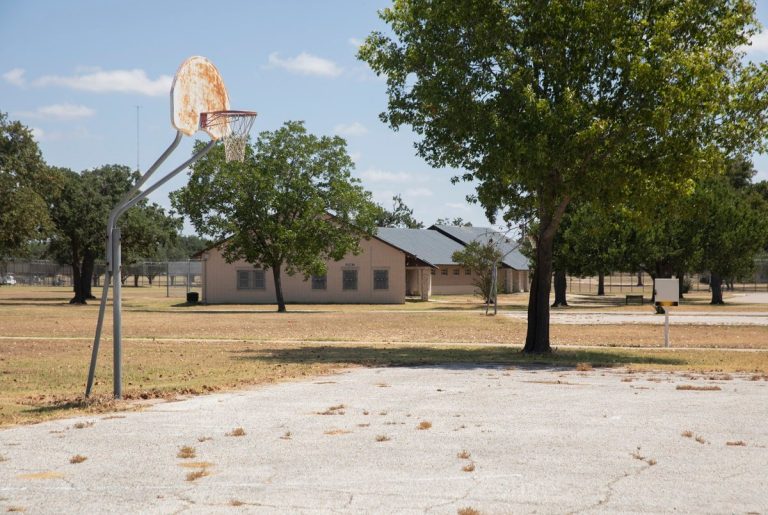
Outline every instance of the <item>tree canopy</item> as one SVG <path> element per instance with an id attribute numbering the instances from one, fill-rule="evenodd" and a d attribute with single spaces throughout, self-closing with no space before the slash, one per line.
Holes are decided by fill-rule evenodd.
<path id="1" fill-rule="evenodd" d="M 463 267 L 470 269 L 474 274 L 473 283 L 479 290 L 485 302 L 489 303 L 493 301 L 496 295 L 495 286 L 493 279 L 494 269 L 498 267 L 502 254 L 498 247 L 491 241 L 484 242 L 476 241 L 471 241 L 461 250 L 457 251 L 452 254 L 453 261 L 459 264 Z"/>
<path id="2" fill-rule="evenodd" d="M 75 295 L 70 302 L 83 305 L 91 297 L 91 284 L 96 259 L 105 258 L 106 238 L 106 227 L 109 214 L 123 195 L 132 187 L 139 175 L 128 167 L 121 165 L 106 165 L 79 173 L 61 167 L 55 170 L 64 186 L 50 198 L 52 220 L 55 228 L 50 244 L 51 253 L 60 263 L 72 264 Z M 127 264 L 140 255 L 145 255 L 174 237 L 180 225 L 180 220 L 167 216 L 160 206 L 143 202 L 128 211 L 119 221 L 122 234 L 122 248 Z"/>
<path id="3" fill-rule="evenodd" d="M 19 121 L 10 121 L 5 113 L 0 112 L 0 258 L 22 253 L 31 241 L 44 238 L 50 228 L 48 209 L 44 195 L 56 190 L 60 185 L 43 160 L 40 151 L 31 131 Z"/>
<path id="4" fill-rule="evenodd" d="M 379 205 L 379 211 L 375 220 L 377 227 L 393 227 L 417 229 L 423 228 L 424 224 L 416 219 L 413 215 L 413 209 L 408 207 L 403 201 L 401 195 L 392 196 L 393 205 L 391 211 Z"/>
<path id="5" fill-rule="evenodd" d="M 768 72 L 765 65 L 743 65 L 736 49 L 757 32 L 754 4 L 747 0 L 708 0 L 665 2 L 622 0 L 606 2 L 499 0 L 463 1 L 400 0 L 379 13 L 393 34 L 370 33 L 358 55 L 387 80 L 388 108 L 381 118 L 395 129 L 407 124 L 421 137 L 416 152 L 435 167 L 449 166 L 465 170 L 462 178 L 477 180 L 477 197 L 492 222 L 500 210 L 505 220 L 536 219 L 535 266 L 528 310 L 527 352 L 549 352 L 549 298 L 554 237 L 570 201 L 601 201 L 609 205 L 629 196 L 652 203 L 661 195 L 683 191 L 721 155 L 749 151 L 764 141 Z"/>
<path id="6" fill-rule="evenodd" d="M 339 260 L 349 252 L 359 252 L 359 239 L 373 234 L 378 210 L 370 196 L 351 175 L 353 163 L 347 152 L 345 140 L 338 137 L 316 136 L 307 132 L 302 122 L 290 121 L 277 130 L 262 132 L 254 144 L 248 148 L 244 163 L 225 163 L 223 149 L 215 148 L 191 168 L 188 185 L 172 194 L 172 205 L 181 213 L 188 216 L 198 233 L 222 242 L 220 247 L 227 262 L 242 260 L 273 272 L 278 310 L 286 311 L 280 282 L 282 268 L 289 274 L 302 273 L 306 276 L 325 274 L 327 259 Z"/>

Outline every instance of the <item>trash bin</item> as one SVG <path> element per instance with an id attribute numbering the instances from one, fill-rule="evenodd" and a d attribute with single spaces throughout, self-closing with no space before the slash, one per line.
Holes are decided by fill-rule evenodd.
<path id="1" fill-rule="evenodd" d="M 188 292 L 186 295 L 186 299 L 188 304 L 194 304 L 198 303 L 199 299 L 199 293 L 197 292 Z"/>

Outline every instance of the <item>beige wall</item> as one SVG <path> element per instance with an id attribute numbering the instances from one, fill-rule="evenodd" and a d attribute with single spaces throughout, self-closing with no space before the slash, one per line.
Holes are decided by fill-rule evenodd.
<path id="1" fill-rule="evenodd" d="M 476 274 L 466 275 L 464 267 L 452 266 L 440 266 L 431 277 L 432 279 L 432 294 L 440 295 L 461 294 L 472 294 L 480 291 L 472 284 L 476 278 Z M 445 271 L 447 275 L 442 274 Z M 455 274 L 458 270 L 458 275 Z"/>
<path id="2" fill-rule="evenodd" d="M 327 263 L 328 270 L 325 290 L 313 290 L 311 280 L 305 281 L 302 273 L 290 277 L 283 271 L 281 279 L 285 301 L 291 303 L 404 303 L 406 282 L 405 273 L 405 257 L 402 252 L 374 238 L 360 241 L 362 252 L 356 256 L 349 254 L 337 262 L 331 261 Z M 276 304 L 273 275 L 271 270 L 265 272 L 265 288 L 242 290 L 237 288 L 237 270 L 254 270 L 253 266 L 243 261 L 228 264 L 217 249 L 212 249 L 204 254 L 204 276 L 203 301 L 209 303 L 239 303 Z M 358 273 L 358 290 L 342 290 L 342 273 L 343 269 L 356 269 Z M 389 270 L 389 288 L 385 290 L 373 290 L 373 270 Z"/>
<path id="3" fill-rule="evenodd" d="M 435 270 L 435 274 L 431 276 L 432 278 L 432 293 L 437 295 L 468 294 L 478 293 L 479 289 L 473 284 L 477 276 L 473 273 L 472 275 L 466 275 L 464 268 L 453 266 L 442 266 L 439 270 Z M 511 269 L 499 269 L 498 276 L 499 291 L 503 293 L 515 293 L 525 291 L 529 291 L 528 276 L 528 271 L 519 271 Z M 443 275 L 442 270 L 446 270 L 448 275 Z M 459 275 L 454 274 L 456 270 L 460 271 Z"/>

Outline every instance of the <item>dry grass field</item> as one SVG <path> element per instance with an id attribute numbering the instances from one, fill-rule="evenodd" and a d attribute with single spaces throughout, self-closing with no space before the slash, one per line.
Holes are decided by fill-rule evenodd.
<path id="1" fill-rule="evenodd" d="M 649 325 L 552 325 L 552 342 L 559 348 L 552 356 L 530 358 L 518 353 L 525 336 L 525 321 L 503 313 L 525 310 L 526 294 L 503 296 L 498 317 L 485 316 L 476 297 L 443 297 L 429 303 L 415 302 L 392 306 L 346 305 L 289 305 L 287 314 L 274 313 L 274 306 L 231 305 L 190 306 L 164 296 L 165 290 L 157 288 L 125 288 L 123 325 L 124 343 L 124 393 L 128 399 L 150 399 L 202 393 L 334 372 L 342 367 L 450 363 L 496 363 L 513 365 L 532 362 L 571 367 L 586 363 L 594 367 L 611 366 L 706 372 L 746 372 L 763 379 L 768 374 L 768 337 L 768 327 L 726 326 L 689 326 L 673 328 L 673 349 L 653 349 L 661 345 L 661 327 Z M 137 403 L 114 403 L 110 398 L 112 375 L 109 312 L 99 360 L 95 400 L 85 403 L 82 399 L 98 305 L 69 306 L 69 291 L 62 288 L 26 287 L 4 287 L 0 289 L 0 425 L 35 421 L 82 412 L 137 408 Z M 571 309 L 612 312 L 652 310 L 651 306 L 622 306 L 623 297 L 595 298 L 575 298 Z M 703 295 L 692 299 L 680 310 L 745 311 L 765 311 L 766 306 L 744 305 L 709 308 Z M 699 347 L 705 350 L 688 350 L 680 347 Z"/>

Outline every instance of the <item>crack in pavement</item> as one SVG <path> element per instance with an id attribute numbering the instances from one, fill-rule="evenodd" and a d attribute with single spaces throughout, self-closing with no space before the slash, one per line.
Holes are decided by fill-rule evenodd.
<path id="1" fill-rule="evenodd" d="M 626 472 L 614 478 L 607 483 L 605 487 L 607 490 L 604 496 L 598 502 L 569 513 L 574 515 L 581 513 L 607 505 L 610 501 L 614 493 L 615 493 L 613 489 L 618 482 L 628 477 L 632 476 L 636 477 L 645 470 L 649 469 L 653 465 L 647 464 L 632 472 L 633 471 Z"/>

